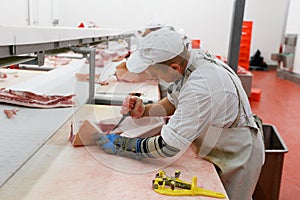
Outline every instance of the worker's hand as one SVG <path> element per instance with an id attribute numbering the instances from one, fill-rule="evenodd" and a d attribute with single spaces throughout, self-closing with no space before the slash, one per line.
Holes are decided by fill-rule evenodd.
<path id="1" fill-rule="evenodd" d="M 137 149 L 141 148 L 139 146 L 141 142 L 141 138 L 131 138 L 123 137 L 117 134 L 113 133 L 102 136 L 98 139 L 97 143 L 103 151 L 109 154 L 122 156 L 131 158 L 135 159 L 139 159 L 138 160 L 142 158 L 140 150 Z"/>
<path id="2" fill-rule="evenodd" d="M 97 143 L 103 151 L 109 154 L 117 155 L 115 154 L 117 154 L 117 150 L 115 145 L 116 139 L 121 137 L 121 136 L 117 134 L 111 133 L 112 134 L 108 134 L 104 136 L 102 136 L 98 139 Z"/>
<path id="3" fill-rule="evenodd" d="M 137 118 L 142 118 L 145 111 L 145 105 L 143 103 L 142 99 L 136 96 L 127 96 L 124 100 L 122 104 L 122 106 L 121 111 L 120 111 L 123 115 L 128 113 L 129 111 L 131 116 L 133 118 L 139 119 Z"/>

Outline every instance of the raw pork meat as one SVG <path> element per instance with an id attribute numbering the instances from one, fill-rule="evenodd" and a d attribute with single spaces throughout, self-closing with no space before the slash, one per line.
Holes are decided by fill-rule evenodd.
<path id="1" fill-rule="evenodd" d="M 18 109 L 13 109 L 11 110 L 4 110 L 4 112 L 8 119 L 9 118 L 10 119 L 15 117 L 17 113 Z"/>
<path id="2" fill-rule="evenodd" d="M 89 74 L 80 73 L 76 73 L 75 75 L 78 81 L 82 82 L 86 82 L 89 81 Z M 96 74 L 95 76 L 95 80 L 98 80 L 100 78 L 100 74 Z"/>
<path id="3" fill-rule="evenodd" d="M 106 63 L 111 62 L 115 62 L 122 61 L 123 59 L 129 55 L 129 53 L 128 52 L 124 53 L 125 52 L 120 53 L 108 50 L 96 49 L 95 64 L 96 67 L 104 67 Z M 88 63 L 88 61 L 85 62 Z"/>
<path id="4" fill-rule="evenodd" d="M 108 124 L 98 123 L 97 125 L 103 132 L 107 132 L 107 133 L 112 131 L 116 125 L 114 124 Z"/>
<path id="5" fill-rule="evenodd" d="M 65 107 L 69 107 L 76 106 L 76 101 L 75 103 L 72 99 L 74 95 L 75 96 L 74 94 L 70 95 L 62 96 L 64 95 L 41 95 L 26 91 L 19 91 L 8 89 L 4 88 L 0 89 L 0 102 L 12 104 L 19 105 L 27 107 L 44 108 L 52 108 Z"/>
<path id="6" fill-rule="evenodd" d="M 45 59 L 45 64 L 48 65 L 55 67 L 60 66 L 66 65 L 70 63 L 71 61 L 71 59 L 62 57 L 52 56 L 47 56 Z"/>
<path id="7" fill-rule="evenodd" d="M 71 130 L 69 138 L 70 141 L 73 145 L 75 147 L 85 146 L 96 145 L 98 137 L 99 138 L 105 135 L 94 123 L 89 121 L 90 120 L 85 120 L 80 127 L 77 133 L 75 134 L 73 134 L 73 126 L 71 122 Z"/>
<path id="8" fill-rule="evenodd" d="M 0 72 L 0 79 L 4 79 L 7 78 L 7 74 L 2 72 Z"/>

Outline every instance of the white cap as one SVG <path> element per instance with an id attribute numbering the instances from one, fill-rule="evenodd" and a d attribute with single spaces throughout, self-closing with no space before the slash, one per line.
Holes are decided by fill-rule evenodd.
<path id="1" fill-rule="evenodd" d="M 128 59 L 126 64 L 128 69 L 130 72 L 139 73 L 145 70 L 151 65 L 169 60 L 175 57 L 183 52 L 184 46 L 182 38 L 182 35 L 174 31 L 166 29 L 159 29 L 161 30 L 154 31 L 150 33 L 145 37 L 141 41 L 138 48 Z"/>
<path id="2" fill-rule="evenodd" d="M 159 23 L 151 23 L 147 24 L 144 28 L 145 29 L 150 29 L 161 28 L 165 28 L 171 30 L 175 30 L 175 28 L 173 26 Z"/>
<path id="3" fill-rule="evenodd" d="M 147 29 L 156 28 L 160 28 L 164 27 L 164 25 L 159 23 L 150 23 L 148 24 L 143 28 Z"/>

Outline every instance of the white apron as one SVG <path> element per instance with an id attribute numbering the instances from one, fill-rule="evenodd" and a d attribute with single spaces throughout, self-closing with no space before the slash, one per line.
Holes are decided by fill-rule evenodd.
<path id="1" fill-rule="evenodd" d="M 209 126 L 206 133 L 203 134 L 193 142 L 196 148 L 196 154 L 212 162 L 216 167 L 219 175 L 230 199 L 233 200 L 250 200 L 255 189 L 264 160 L 264 149 L 263 140 L 261 136 L 260 130 L 248 127 L 219 128 L 214 126 Z M 216 141 L 216 142 L 208 142 L 207 141 Z M 217 141 L 214 139 L 218 137 Z"/>
<path id="2" fill-rule="evenodd" d="M 232 74 L 229 73 L 229 75 L 235 85 L 239 99 L 239 109 L 238 116 L 233 124 L 228 128 L 221 128 L 210 125 L 205 132 L 202 133 L 193 143 L 197 155 L 210 161 L 216 166 L 218 173 L 230 199 L 231 200 L 250 200 L 254 191 L 260 174 L 261 168 L 264 162 L 264 144 L 262 134 L 262 130 L 258 128 L 253 117 L 247 119 L 247 126 L 241 127 L 237 127 L 237 123 L 239 120 L 240 112 L 245 110 L 243 106 L 243 101 L 246 99 L 241 99 L 239 92 L 242 89 L 240 84 L 236 84 L 232 78 Z M 205 54 L 205 59 L 213 59 L 210 54 Z M 189 72 L 195 71 L 193 65 Z M 227 67 L 221 64 L 221 66 L 226 68 L 230 72 Z M 219 65 L 221 63 L 215 63 Z"/>

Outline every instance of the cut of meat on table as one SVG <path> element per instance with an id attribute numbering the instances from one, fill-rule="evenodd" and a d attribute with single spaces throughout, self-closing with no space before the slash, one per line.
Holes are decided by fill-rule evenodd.
<path id="1" fill-rule="evenodd" d="M 72 144 L 74 147 L 87 146 L 96 145 L 98 137 L 99 138 L 105 135 L 94 123 L 89 121 L 90 120 L 85 120 L 80 127 L 78 131 L 74 136 L 73 131 L 73 125 L 71 122 L 71 131 L 69 139 Z"/>
<path id="2" fill-rule="evenodd" d="M 7 117 L 7 118 L 11 119 L 14 118 L 17 114 L 18 109 L 13 109 L 9 110 L 5 109 L 4 112 Z"/>
<path id="3" fill-rule="evenodd" d="M 115 128 L 116 124 L 108 124 L 98 123 L 97 126 L 104 132 L 109 132 L 113 130 Z"/>
<path id="4" fill-rule="evenodd" d="M 104 67 L 106 63 L 111 62 L 118 62 L 122 60 L 126 57 L 128 56 L 129 52 L 122 52 L 122 53 L 109 50 L 105 50 L 96 48 L 95 65 L 97 67 Z M 88 61 L 85 62 L 88 63 Z"/>
<path id="5" fill-rule="evenodd" d="M 48 65 L 53 66 L 53 67 L 66 65 L 70 63 L 71 61 L 71 59 L 67 58 L 60 57 L 54 56 L 46 56 L 45 60 L 45 64 Z"/>
<path id="6" fill-rule="evenodd" d="M 6 79 L 7 78 L 7 74 L 2 72 L 0 72 L 0 79 Z"/>
<path id="7" fill-rule="evenodd" d="M 107 81 L 101 81 L 97 82 L 97 81 L 94 83 L 99 84 L 102 86 L 110 85 L 109 84 L 109 82 Z"/>
<path id="8" fill-rule="evenodd" d="M 75 75 L 77 80 L 81 82 L 85 82 L 89 80 L 89 74 L 80 73 L 76 73 Z M 100 74 L 96 74 L 95 76 L 95 80 L 98 80 L 100 78 Z"/>
<path id="9" fill-rule="evenodd" d="M 74 94 L 63 96 L 65 95 L 42 95 L 27 91 L 21 91 L 2 88 L 0 90 L 0 102 L 5 103 L 23 106 L 27 107 L 40 108 L 49 108 L 70 107 L 75 106 L 78 104 L 74 101 L 73 100 Z"/>
<path id="10" fill-rule="evenodd" d="M 75 75 L 77 80 L 81 82 L 87 82 L 89 79 L 89 74 L 80 73 L 76 73 Z M 96 74 L 95 77 L 95 83 L 98 84 L 103 85 L 101 86 L 107 85 L 110 83 L 107 81 L 96 81 L 100 78 L 100 74 Z"/>

